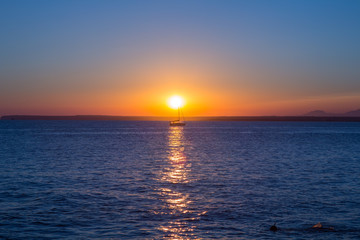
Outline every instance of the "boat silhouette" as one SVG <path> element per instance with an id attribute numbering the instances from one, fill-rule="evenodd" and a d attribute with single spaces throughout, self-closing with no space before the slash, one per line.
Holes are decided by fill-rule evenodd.
<path id="1" fill-rule="evenodd" d="M 178 110 L 178 118 L 176 120 L 170 121 L 169 125 L 172 126 L 185 126 L 186 124 L 183 112 L 181 108 L 180 107 L 179 105 Z"/>

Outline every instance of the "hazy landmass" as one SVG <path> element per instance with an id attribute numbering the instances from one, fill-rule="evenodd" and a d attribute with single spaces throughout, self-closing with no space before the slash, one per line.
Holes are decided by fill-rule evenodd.
<path id="1" fill-rule="evenodd" d="M 327 116 L 328 117 L 360 117 L 360 109 L 356 110 L 343 113 L 329 113 L 322 110 L 318 110 L 312 111 L 304 115 L 305 116 L 323 117 Z"/>

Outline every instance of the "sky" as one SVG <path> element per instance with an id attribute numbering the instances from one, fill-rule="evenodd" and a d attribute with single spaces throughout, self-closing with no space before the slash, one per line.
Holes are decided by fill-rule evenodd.
<path id="1" fill-rule="evenodd" d="M 1 0 L 0 5 L 0 115 L 25 114 L 48 115 L 93 115 L 167 116 L 177 113 L 167 106 L 167 99 L 175 94 L 185 97 L 184 113 L 188 116 L 220 116 L 299 115 L 318 109 L 330 112 L 344 112 L 360 108 L 360 1 L 306 0 L 225 0 L 162 0 L 105 0 L 51 0 Z"/>

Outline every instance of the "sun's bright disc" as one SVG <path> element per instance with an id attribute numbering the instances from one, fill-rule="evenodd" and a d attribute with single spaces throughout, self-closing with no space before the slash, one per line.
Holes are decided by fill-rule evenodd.
<path id="1" fill-rule="evenodd" d="M 182 97 L 178 96 L 173 96 L 168 99 L 168 103 L 169 107 L 173 108 L 174 109 L 178 109 L 179 107 L 183 107 L 184 103 L 184 101 Z"/>

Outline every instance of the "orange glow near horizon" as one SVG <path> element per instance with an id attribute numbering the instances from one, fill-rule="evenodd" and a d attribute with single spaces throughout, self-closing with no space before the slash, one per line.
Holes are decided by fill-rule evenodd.
<path id="1" fill-rule="evenodd" d="M 155 89 L 155 87 L 146 90 L 132 91 L 125 93 L 119 94 L 116 90 L 96 93 L 92 92 L 79 94 L 68 94 L 66 98 L 60 93 L 47 97 L 47 101 L 41 101 L 35 98 L 14 99 L 13 103 L 20 103 L 16 106 L 3 110 L 2 115 L 22 114 L 27 115 L 95 115 L 141 116 L 174 116 L 174 111 L 177 107 L 169 107 L 169 97 L 175 95 L 164 86 L 164 88 Z M 313 99 L 293 99 L 271 100 L 268 96 L 252 94 L 242 94 L 236 95 L 231 92 L 221 91 L 210 91 L 213 89 L 204 89 L 194 86 L 191 88 L 186 85 L 180 92 L 183 98 L 185 108 L 183 109 L 185 116 L 251 116 L 276 115 L 280 116 L 289 115 L 301 115 L 313 110 L 319 109 L 329 112 L 340 113 L 358 109 L 357 103 L 360 99 L 358 96 L 349 97 L 335 96 L 326 96 Z"/>
<path id="2" fill-rule="evenodd" d="M 205 116 L 228 116 L 301 115 L 317 109 L 338 113 L 359 109 L 360 96 L 356 94 L 351 95 L 321 94 L 316 92 L 303 96 L 290 87 L 285 89 L 267 84 L 258 84 L 256 78 L 244 70 L 239 73 L 225 70 L 220 66 L 214 67 L 205 61 L 197 61 L 204 65 L 191 62 L 194 58 L 176 58 L 178 62 L 172 63 L 163 59 L 153 59 L 144 62 L 140 62 L 123 72 L 117 70 L 115 65 L 108 65 L 98 73 L 90 71 L 82 74 L 71 73 L 59 76 L 53 76 L 53 81 L 60 84 L 43 85 L 46 91 L 41 88 L 33 88 L 23 93 L 21 88 L 16 88 L 7 95 L 0 96 L 0 103 L 7 103 L 0 110 L 0 115 L 107 115 L 130 116 L 174 116 L 177 106 L 184 106 L 184 115 L 188 117 Z M 174 105 L 169 103 L 171 96 L 181 96 L 182 100 L 176 100 Z M 67 79 L 66 84 L 62 85 L 60 79 Z M 82 79 L 88 80 L 87 84 L 81 84 Z M 257 74 L 266 75 L 258 70 Z"/>

